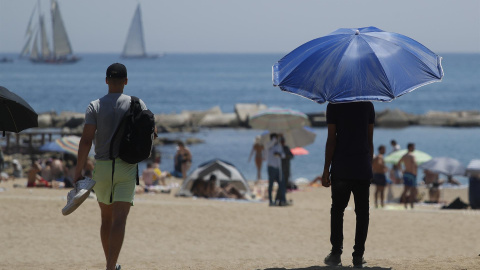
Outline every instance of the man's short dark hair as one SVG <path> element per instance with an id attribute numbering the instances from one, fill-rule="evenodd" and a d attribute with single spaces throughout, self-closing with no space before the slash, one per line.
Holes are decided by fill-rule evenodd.
<path id="1" fill-rule="evenodd" d="M 385 145 L 380 145 L 378 148 L 379 152 L 381 149 L 385 149 Z"/>
<path id="2" fill-rule="evenodd" d="M 276 138 L 279 136 L 275 133 L 271 133 L 270 135 L 270 139 Z"/>
<path id="3" fill-rule="evenodd" d="M 391 140 L 391 142 L 389 143 L 396 145 L 397 144 L 396 140 Z"/>
<path id="4" fill-rule="evenodd" d="M 407 148 L 410 148 L 415 146 L 415 144 L 413 143 L 408 143 L 407 146 Z"/>

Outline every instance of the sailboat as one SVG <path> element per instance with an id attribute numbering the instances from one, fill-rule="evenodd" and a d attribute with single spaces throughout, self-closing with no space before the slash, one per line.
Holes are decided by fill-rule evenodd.
<path id="1" fill-rule="evenodd" d="M 55 64 L 72 63 L 76 62 L 81 59 L 74 55 L 60 12 L 57 1 L 55 0 L 51 0 L 52 34 L 53 50 L 50 49 L 49 42 L 46 29 L 44 16 L 40 14 L 40 6 L 38 3 L 39 17 L 39 23 L 32 32 L 32 19 L 34 15 L 34 11 L 32 13 L 26 34 L 28 38 L 26 43 L 21 53 L 21 57 L 29 55 L 29 60 L 35 63 Z M 40 48 L 39 50 L 37 40 L 40 39 Z M 33 43 L 31 43 L 32 37 L 33 39 Z"/>
<path id="2" fill-rule="evenodd" d="M 124 58 L 149 58 L 153 59 L 158 57 L 158 55 L 147 55 L 145 47 L 144 35 L 143 30 L 142 19 L 141 15 L 140 4 L 138 4 L 131 23 L 130 26 L 125 44 L 124 45 L 123 51 L 121 56 Z"/>

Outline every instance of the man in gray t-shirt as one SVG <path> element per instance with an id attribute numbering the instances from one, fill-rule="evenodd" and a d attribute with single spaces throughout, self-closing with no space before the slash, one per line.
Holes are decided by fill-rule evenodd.
<path id="1" fill-rule="evenodd" d="M 112 270 L 117 269 L 116 263 L 120 252 L 124 237 L 126 220 L 134 197 L 137 172 L 137 164 L 129 164 L 119 158 L 115 159 L 114 167 L 109 152 L 111 140 L 125 113 L 130 107 L 130 96 L 123 94 L 124 88 L 128 81 L 126 68 L 123 64 L 115 63 L 108 67 L 106 74 L 106 83 L 108 87 L 108 94 L 90 103 L 86 111 L 84 130 L 80 142 L 78 154 L 78 160 L 75 175 L 75 182 L 83 178 L 82 171 L 86 163 L 89 152 L 93 142 L 95 142 L 95 155 L 96 163 L 93 178 L 96 182 L 94 188 L 101 211 L 101 240 L 106 260 L 106 270 Z M 118 156 L 119 149 L 114 149 L 113 157 Z M 142 109 L 146 109 L 145 104 L 140 99 Z"/>
<path id="2" fill-rule="evenodd" d="M 109 152 L 111 140 L 126 111 L 130 108 L 130 96 L 120 93 L 108 93 L 108 94 L 99 99 L 92 101 L 87 108 L 85 116 L 85 124 L 89 124 L 97 126 L 94 143 L 95 145 L 95 160 L 110 160 Z M 114 157 L 118 156 L 119 149 L 113 148 L 113 155 Z M 143 110 L 147 109 L 143 101 L 140 99 L 140 103 Z"/>

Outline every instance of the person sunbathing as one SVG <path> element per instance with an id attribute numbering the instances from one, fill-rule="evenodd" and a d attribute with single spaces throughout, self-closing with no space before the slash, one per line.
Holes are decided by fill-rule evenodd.
<path id="1" fill-rule="evenodd" d="M 37 162 L 35 161 L 32 165 L 31 169 L 28 172 L 27 183 L 27 187 L 51 187 L 50 183 L 39 175 L 39 173 L 41 170 L 41 165 Z"/>
<path id="2" fill-rule="evenodd" d="M 196 179 L 191 189 L 191 191 L 194 196 L 208 198 L 222 198 L 241 199 L 245 199 L 241 192 L 237 188 L 231 184 L 226 184 L 221 186 L 217 186 L 216 181 L 217 179 L 215 175 L 211 175 L 208 181 L 204 181 L 203 179 Z"/>

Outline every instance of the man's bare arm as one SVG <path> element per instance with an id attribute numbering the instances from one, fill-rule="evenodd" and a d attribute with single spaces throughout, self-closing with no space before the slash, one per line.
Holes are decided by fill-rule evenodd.
<path id="1" fill-rule="evenodd" d="M 85 166 L 86 161 L 92 145 L 93 140 L 95 136 L 96 129 L 96 125 L 89 124 L 85 124 L 84 127 L 81 139 L 79 145 L 77 164 L 75 174 L 74 182 L 78 181 L 78 180 L 82 179 L 82 171 Z"/>
<path id="2" fill-rule="evenodd" d="M 336 145 L 336 125 L 334 124 L 328 124 L 328 132 L 325 150 L 325 158 L 324 169 L 322 177 L 322 185 L 326 187 L 329 187 L 331 183 L 330 180 L 330 167 L 335 149 Z"/>

